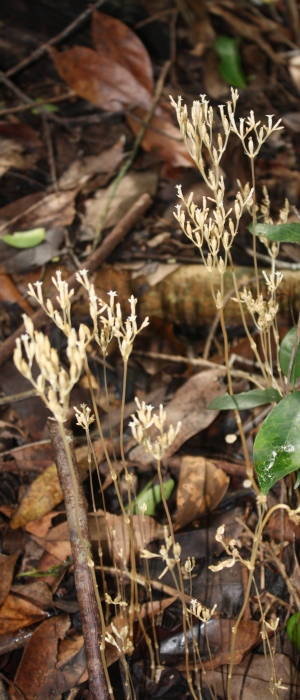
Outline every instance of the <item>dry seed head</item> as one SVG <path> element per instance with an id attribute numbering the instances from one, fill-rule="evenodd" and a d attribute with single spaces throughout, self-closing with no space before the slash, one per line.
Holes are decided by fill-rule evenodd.
<path id="1" fill-rule="evenodd" d="M 89 431 L 89 427 L 94 421 L 96 416 L 92 415 L 91 414 L 91 408 L 87 407 L 87 405 L 85 404 L 81 404 L 81 411 L 76 407 L 74 406 L 75 415 L 77 420 L 77 425 L 81 426 L 85 431 Z"/>

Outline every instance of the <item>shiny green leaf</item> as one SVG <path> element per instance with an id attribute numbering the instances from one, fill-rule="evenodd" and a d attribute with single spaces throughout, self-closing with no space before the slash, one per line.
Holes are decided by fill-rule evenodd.
<path id="1" fill-rule="evenodd" d="M 288 375 L 289 368 L 291 356 L 293 351 L 296 339 L 296 335 L 297 331 L 296 328 L 292 328 L 284 337 L 280 345 L 279 358 L 280 366 L 283 373 L 286 378 Z M 297 347 L 290 378 L 291 384 L 294 385 L 296 381 L 300 376 L 300 338 L 298 341 Z"/>
<path id="2" fill-rule="evenodd" d="M 298 653 L 300 653 L 300 612 L 298 612 L 291 616 L 288 621 L 286 629 L 289 638 L 292 643 L 296 646 Z"/>
<path id="3" fill-rule="evenodd" d="M 230 395 L 227 393 L 221 396 L 215 398 L 208 404 L 208 409 L 227 410 L 231 410 L 236 409 L 240 410 L 245 409 L 249 409 L 266 404 L 280 401 L 282 397 L 278 391 L 269 387 L 268 389 L 254 389 L 247 392 L 243 392 L 234 395 Z"/>
<path id="4" fill-rule="evenodd" d="M 297 391 L 284 398 L 270 413 L 262 424 L 254 443 L 254 451 L 253 456 L 254 464 L 258 477 L 260 488 L 263 494 L 267 494 L 270 488 L 280 479 L 290 473 L 299 469 L 300 465 L 300 392 Z"/>

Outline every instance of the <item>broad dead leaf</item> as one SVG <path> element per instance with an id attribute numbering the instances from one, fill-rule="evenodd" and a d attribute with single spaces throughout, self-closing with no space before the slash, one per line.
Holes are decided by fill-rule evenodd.
<path id="1" fill-rule="evenodd" d="M 119 63 L 126 68 L 151 95 L 153 88 L 152 64 L 148 53 L 144 45 L 136 34 L 125 24 L 119 20 L 107 14 L 95 10 L 93 14 L 92 27 L 92 32 L 93 42 L 98 54 L 105 55 L 112 61 Z"/>
<path id="2" fill-rule="evenodd" d="M 100 155 L 91 156 L 87 156 L 74 161 L 62 175 L 59 179 L 58 185 L 60 190 L 72 189 L 76 187 L 81 187 L 85 182 L 96 174 L 110 174 L 114 172 L 123 159 L 124 155 L 123 153 L 124 139 L 122 136 L 112 147 L 105 150 Z"/>
<path id="3" fill-rule="evenodd" d="M 63 500 L 63 498 L 57 472 L 56 465 L 53 463 L 31 484 L 10 524 L 13 529 L 23 526 L 32 521 L 37 519 L 50 512 L 59 503 Z M 87 446 L 83 446 L 76 449 L 76 456 L 82 480 L 88 473 L 88 450 Z M 94 443 L 94 448 L 97 459 L 100 461 L 103 456 L 103 448 L 100 440 Z"/>
<path id="4" fill-rule="evenodd" d="M 214 510 L 222 499 L 226 492 L 229 484 L 229 477 L 211 461 L 200 456 L 184 455 L 181 461 L 180 472 L 177 494 L 177 512 L 174 525 L 175 529 L 181 529 L 206 512 Z"/>
<path id="5" fill-rule="evenodd" d="M 85 206 L 85 214 L 83 222 L 84 230 L 88 227 L 97 231 L 108 204 L 109 210 L 104 221 L 101 226 L 109 227 L 114 226 L 120 219 L 130 208 L 140 195 L 147 193 L 153 196 L 156 194 L 158 182 L 158 171 L 149 169 L 146 171 L 128 173 L 122 180 L 118 188 L 111 199 L 111 194 L 114 188 L 114 182 L 106 189 L 100 189 L 92 199 L 86 201 Z"/>
<path id="6" fill-rule="evenodd" d="M 180 420 L 181 422 L 181 428 L 172 445 L 167 451 L 164 459 L 165 461 L 175 453 L 181 446 L 185 442 L 191 437 L 197 433 L 207 428 L 213 421 L 217 415 L 219 411 L 207 410 L 207 406 L 212 399 L 224 393 L 224 387 L 220 381 L 224 374 L 221 370 L 213 369 L 193 375 L 175 394 L 166 408 L 166 418 L 165 431 L 171 424 L 175 427 Z M 143 447 L 138 446 L 130 452 L 130 459 L 133 461 L 138 461 L 140 465 L 148 465 L 153 462 L 153 457 L 145 451 Z"/>
<path id="7" fill-rule="evenodd" d="M 48 613 L 44 612 L 40 607 L 24 599 L 11 594 L 9 594 L 6 599 L 0 610 L 0 624 L 1 634 L 5 634 L 16 631 L 44 619 L 48 616 Z"/>
<path id="8" fill-rule="evenodd" d="M 55 700 L 60 700 L 62 692 L 68 689 L 64 687 L 64 678 L 63 673 L 56 668 L 58 653 L 58 647 L 59 639 L 63 639 L 70 626 L 70 619 L 68 615 L 62 614 L 58 617 L 55 617 L 44 621 L 36 630 L 27 644 L 15 677 L 15 683 L 18 690 L 12 692 L 11 697 L 15 700 L 19 700 L 21 690 L 27 700 L 43 700 L 49 696 Z"/>
<path id="9" fill-rule="evenodd" d="M 35 605 L 44 610 L 51 608 L 53 608 L 53 601 L 52 594 L 46 582 L 39 579 L 33 579 L 27 578 L 25 583 L 20 584 L 16 584 L 11 587 L 11 593 L 16 594 L 19 598 L 21 597 Z"/>
<path id="10" fill-rule="evenodd" d="M 97 544 L 98 542 L 98 531 L 100 536 L 101 545 L 104 552 L 110 552 L 115 562 L 122 564 L 123 558 L 128 562 L 130 558 L 130 538 L 128 526 L 124 526 L 124 519 L 122 515 L 116 515 L 108 513 L 105 515 L 103 511 L 97 511 L 97 526 L 95 520 L 95 514 L 89 514 L 89 527 L 91 542 Z M 145 515 L 143 521 L 140 515 L 133 515 L 133 529 L 136 555 L 150 541 L 163 537 L 164 530 L 162 525 L 155 521 L 152 517 Z M 108 529 L 115 533 L 112 539 L 109 535 Z M 120 549 L 123 553 L 120 559 Z"/>
<path id="11" fill-rule="evenodd" d="M 241 663 L 233 668 L 232 683 L 232 700 L 255 700 L 259 697 L 260 700 L 269 700 L 271 696 L 270 691 L 271 663 L 268 663 L 264 655 L 252 654 L 254 655 L 247 655 Z M 274 665 L 277 680 L 281 679 L 282 686 L 280 690 L 280 700 L 298 700 L 300 691 L 300 681 L 299 674 L 291 659 L 283 654 L 276 653 L 274 657 Z M 205 677 L 204 675 L 205 682 L 208 686 L 215 683 L 216 692 L 222 697 L 224 697 L 224 686 L 226 687 L 228 668 L 224 667 L 213 671 L 207 670 Z"/>
<path id="12" fill-rule="evenodd" d="M 33 154 L 24 154 L 23 146 L 19 143 L 12 139 L 0 138 L 0 178 L 11 168 L 24 170 L 32 168 L 35 164 L 36 158 Z"/>
<path id="13" fill-rule="evenodd" d="M 6 226 L 0 226 L 0 235 L 18 230 L 21 231 L 40 227 L 51 228 L 66 226 L 72 223 L 75 214 L 74 199 L 78 190 L 70 190 L 66 192 L 57 192 L 44 196 L 39 193 L 24 197 L 0 209 L 0 218 L 7 221 Z"/>
<path id="14" fill-rule="evenodd" d="M 10 590 L 11 584 L 13 579 L 14 571 L 15 564 L 18 558 L 19 554 L 7 555 L 0 553 L 0 568 L 1 572 L 0 589 L 0 606 L 2 606 L 5 601 Z"/>
<path id="15" fill-rule="evenodd" d="M 147 151 L 155 150 L 161 159 L 174 167 L 194 167 L 194 162 L 188 153 L 179 130 L 173 123 L 169 112 L 159 108 L 151 119 L 142 141 L 142 147 Z M 141 124 L 146 119 L 147 112 L 139 106 L 132 110 L 133 116 L 127 115 L 127 121 L 134 134 L 137 135 L 141 128 Z M 138 119 L 133 119 L 135 115 Z"/>
<path id="16" fill-rule="evenodd" d="M 50 529 L 46 537 L 42 538 L 35 535 L 31 535 L 31 538 L 56 559 L 60 563 L 66 560 L 67 557 L 71 555 L 71 546 L 68 525 L 67 521 L 66 521 Z"/>
<path id="17" fill-rule="evenodd" d="M 60 76 L 74 91 L 77 95 L 103 110 L 113 112 L 138 104 L 146 109 L 150 109 L 152 98 L 148 90 L 141 85 L 131 72 L 121 64 L 115 61 L 104 53 L 99 53 L 90 48 L 83 46 L 75 46 L 61 53 L 52 47 L 50 53 Z"/>
<path id="18" fill-rule="evenodd" d="M 201 625 L 199 634 L 199 622 L 195 622 L 194 633 L 198 641 L 203 665 L 205 669 L 217 668 L 222 665 L 230 663 L 230 651 L 232 634 L 232 630 L 235 620 L 231 619 L 215 619 L 213 618 L 206 623 L 205 628 Z M 234 655 L 234 664 L 241 664 L 244 657 L 254 645 L 258 643 L 261 638 L 260 633 L 260 623 L 252 620 L 242 620 L 237 631 Z M 163 663 L 170 665 L 176 665 L 176 669 L 183 670 L 186 668 L 184 659 L 185 641 L 182 626 L 180 626 L 177 631 L 173 629 L 173 633 L 170 639 L 166 639 L 160 646 L 160 656 Z M 191 660 L 191 669 L 193 663 Z"/>

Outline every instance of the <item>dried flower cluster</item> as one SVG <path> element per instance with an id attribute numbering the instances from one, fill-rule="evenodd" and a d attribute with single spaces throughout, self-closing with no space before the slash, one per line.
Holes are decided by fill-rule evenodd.
<path id="1" fill-rule="evenodd" d="M 75 290 L 69 290 L 67 282 L 63 280 L 59 270 L 52 281 L 58 293 L 56 298 L 60 310 L 55 310 L 50 299 L 44 300 L 41 281 L 28 286 L 29 295 L 33 297 L 67 338 L 67 348 L 66 352 L 69 362 L 69 370 L 65 369 L 60 362 L 57 351 L 51 347 L 49 338 L 42 333 L 35 330 L 29 317 L 23 316 L 26 332 L 17 342 L 14 354 L 14 361 L 19 371 L 29 380 L 55 417 L 60 422 L 66 421 L 69 404 L 70 391 L 79 379 L 83 368 L 86 364 L 86 348 L 91 341 L 95 340 L 101 348 L 103 356 L 107 355 L 108 344 L 113 337 L 117 338 L 124 363 L 126 363 L 132 351 L 134 341 L 138 333 L 149 324 L 147 317 L 138 328 L 137 324 L 136 307 L 137 301 L 133 296 L 129 299 L 130 314 L 124 322 L 120 305 L 115 303 L 116 292 L 109 292 L 110 300 L 108 304 L 96 295 L 94 285 L 89 281 L 87 269 L 77 273 L 77 279 L 88 292 L 90 304 L 89 308 L 94 330 L 81 323 L 77 334 L 72 326 L 71 315 L 71 301 Z M 87 407 L 81 406 L 82 410 L 75 409 L 78 422 L 86 431 L 94 418 Z M 41 373 L 35 378 L 33 367 L 34 360 Z M 22 356 L 24 352 L 27 359 Z"/>
<path id="2" fill-rule="evenodd" d="M 166 412 L 161 404 L 159 408 L 159 414 L 153 413 L 153 407 L 145 404 L 145 402 L 140 403 L 136 397 L 137 409 L 137 415 L 132 414 L 132 420 L 129 424 L 133 435 L 137 442 L 143 446 L 148 453 L 152 454 L 155 459 L 160 461 L 163 457 L 165 452 L 173 443 L 181 427 L 181 422 L 178 422 L 175 429 L 171 424 L 167 429 L 165 428 L 166 420 Z M 157 432 L 153 438 L 151 430 L 152 426 L 155 426 Z"/>
<path id="3" fill-rule="evenodd" d="M 84 343 L 77 335 L 75 330 L 71 328 L 68 336 L 66 353 L 69 361 L 69 367 L 68 371 L 61 365 L 57 351 L 51 345 L 48 337 L 41 332 L 36 331 L 30 318 L 24 315 L 24 321 L 26 333 L 17 339 L 14 354 L 14 363 L 22 375 L 29 380 L 55 417 L 58 422 L 66 421 L 69 404 L 69 398 L 71 390 L 80 377 L 85 356 L 85 350 Z M 40 373 L 35 378 L 34 367 L 34 361 L 38 367 Z M 24 359 L 22 349 L 24 349 L 26 359 Z"/>

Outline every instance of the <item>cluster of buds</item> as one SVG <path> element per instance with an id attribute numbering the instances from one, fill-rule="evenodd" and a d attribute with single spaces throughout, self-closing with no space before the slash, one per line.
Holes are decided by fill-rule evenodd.
<path id="1" fill-rule="evenodd" d="M 214 174 L 210 171 L 208 178 L 215 197 L 203 197 L 202 208 L 198 208 L 193 201 L 193 192 L 186 201 L 183 194 L 181 186 L 177 185 L 177 195 L 184 204 L 190 219 L 187 220 L 181 204 L 177 205 L 174 216 L 185 234 L 200 251 L 203 263 L 210 273 L 216 268 L 221 276 L 226 272 L 228 253 L 237 234 L 241 217 L 245 209 L 251 207 L 253 200 L 253 191 L 249 186 L 242 192 L 238 192 L 233 206 L 226 213 L 223 200 L 225 189 L 223 177 L 216 183 Z M 210 201 L 215 205 L 211 213 L 206 200 Z M 208 250 L 207 258 L 202 249 L 205 244 Z M 234 219 L 229 215 L 234 211 Z M 222 255 L 219 254 L 222 249 Z"/>
<path id="2" fill-rule="evenodd" d="M 119 631 L 112 621 L 111 628 L 115 636 L 113 636 L 110 632 L 106 632 L 105 637 L 105 641 L 117 648 L 121 655 L 128 655 L 130 656 L 133 652 L 134 648 L 132 643 L 128 636 L 129 629 L 127 625 L 125 625 Z"/>
<path id="3" fill-rule="evenodd" d="M 249 561 L 243 559 L 240 554 L 237 546 L 238 544 L 236 540 L 232 538 L 228 543 L 224 540 L 225 526 L 221 525 L 217 530 L 215 537 L 216 541 L 222 544 L 223 547 L 229 557 L 229 559 L 222 560 L 219 564 L 215 565 L 211 565 L 207 568 L 214 572 L 217 572 L 226 568 L 230 568 L 234 566 L 237 561 L 245 565 L 250 571 L 251 565 Z"/>
<path id="4" fill-rule="evenodd" d="M 142 323 L 138 329 L 137 322 L 136 309 L 137 299 L 132 295 L 129 300 L 130 308 L 130 314 L 124 322 L 120 304 L 115 302 L 116 292 L 111 290 L 108 294 L 110 300 L 108 304 L 98 297 L 95 292 L 94 285 L 90 283 L 87 270 L 82 270 L 76 274 L 77 280 L 82 284 L 88 293 L 90 304 L 90 313 L 94 327 L 94 338 L 100 347 L 104 357 L 107 356 L 108 345 L 115 336 L 118 340 L 120 352 L 124 362 L 127 362 L 132 351 L 134 341 L 136 337 L 149 323 L 148 316 Z M 105 310 L 107 316 L 102 316 Z M 101 322 L 101 329 L 99 326 L 99 319 Z"/>
<path id="5" fill-rule="evenodd" d="M 181 545 L 177 542 L 173 543 L 173 538 L 168 534 L 168 530 L 166 526 L 164 528 L 164 534 L 165 544 L 160 547 L 159 554 L 153 553 L 145 549 L 141 549 L 141 557 L 146 559 L 155 558 L 160 558 L 166 565 L 164 569 L 158 578 L 161 579 L 165 575 L 167 571 L 173 571 L 175 564 L 180 565 Z M 170 554 L 170 550 L 173 544 L 173 558 Z"/>
<path id="6" fill-rule="evenodd" d="M 147 453 L 151 453 L 156 460 L 161 461 L 166 451 L 173 443 L 181 427 L 181 422 L 178 422 L 175 429 L 171 424 L 166 430 L 166 413 L 162 405 L 160 405 L 158 414 L 153 413 L 153 407 L 142 402 L 135 398 L 137 405 L 137 414 L 132 414 L 132 420 L 129 424 L 131 428 L 133 436 L 138 443 L 143 446 Z M 153 438 L 151 429 L 153 425 L 156 429 L 156 434 Z"/>
<path id="7" fill-rule="evenodd" d="M 240 293 L 240 299 L 246 306 L 256 326 L 260 331 L 264 332 L 268 330 L 272 324 L 279 308 L 278 304 L 273 298 L 265 299 L 263 297 L 260 293 L 257 298 L 253 298 L 252 292 L 244 287 L 244 291 Z M 274 277 L 273 280 L 269 279 L 269 285 L 280 283 L 282 277 Z"/>
<path id="8" fill-rule="evenodd" d="M 206 174 L 205 163 L 203 156 L 203 148 L 207 149 L 213 166 L 218 170 L 219 164 L 223 154 L 226 149 L 231 129 L 230 119 L 230 115 L 234 116 L 238 95 L 238 91 L 232 89 L 232 101 L 227 104 L 227 116 L 223 105 L 219 106 L 223 131 L 223 135 L 218 132 L 216 144 L 214 146 L 212 134 L 213 132 L 214 112 L 205 95 L 200 95 L 200 101 L 194 101 L 191 111 L 191 120 L 188 116 L 187 106 L 182 104 L 182 98 L 178 97 L 177 104 L 170 95 L 171 102 L 176 111 L 177 118 L 181 134 L 188 151 L 199 169 L 204 180 L 208 184 L 208 179 Z"/>
<path id="9" fill-rule="evenodd" d="M 284 128 L 281 123 L 281 118 L 273 125 L 273 115 L 266 115 L 269 123 L 261 126 L 261 121 L 256 122 L 254 113 L 251 109 L 249 117 L 239 119 L 239 126 L 236 124 L 234 111 L 231 106 L 231 103 L 228 103 L 228 110 L 230 122 L 230 130 L 238 136 L 242 143 L 245 152 L 250 159 L 254 159 L 259 152 L 263 144 L 271 135 L 273 133 Z"/>
<path id="10" fill-rule="evenodd" d="M 80 377 L 85 356 L 84 342 L 77 336 L 75 329 L 71 328 L 67 340 L 67 355 L 69 362 L 69 367 L 68 371 L 61 365 L 57 351 L 51 345 L 48 337 L 41 332 L 36 331 L 30 318 L 24 315 L 24 322 L 26 333 L 17 339 L 14 354 L 14 362 L 17 368 L 24 377 L 30 381 L 37 393 L 44 401 L 59 423 L 66 421 L 69 404 L 69 398 L 71 390 L 78 381 Z M 35 380 L 33 373 L 33 364 L 35 360 L 40 373 Z M 23 349 L 26 358 L 23 357 Z"/>
<path id="11" fill-rule="evenodd" d="M 204 606 L 196 599 L 191 599 L 191 606 L 190 613 L 197 617 L 199 620 L 205 624 L 211 619 L 216 609 L 217 605 L 217 604 L 214 605 L 212 609 L 210 609 Z"/>

